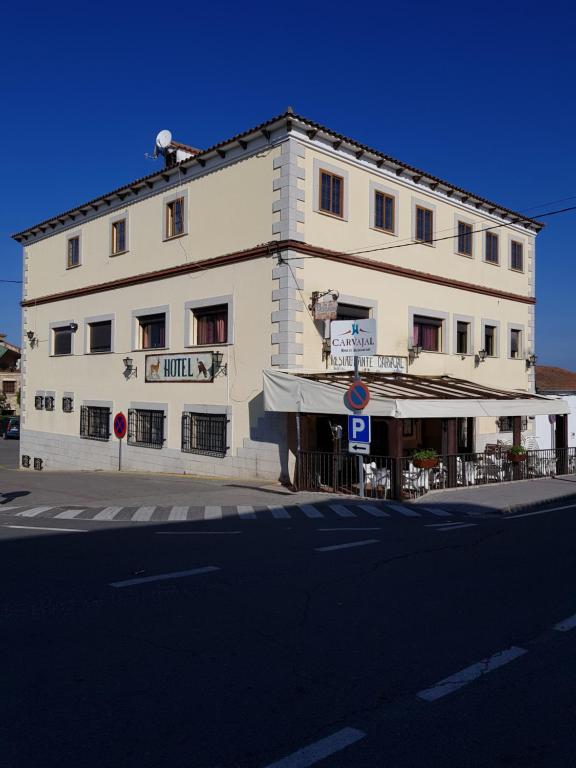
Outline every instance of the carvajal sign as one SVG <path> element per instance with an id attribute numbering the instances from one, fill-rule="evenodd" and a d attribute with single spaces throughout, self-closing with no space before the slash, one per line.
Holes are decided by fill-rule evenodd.
<path id="1" fill-rule="evenodd" d="M 330 329 L 331 333 L 331 355 L 336 356 L 367 356 L 376 354 L 376 321 L 372 319 L 360 319 L 354 320 L 332 321 Z"/>
<path id="2" fill-rule="evenodd" d="M 407 373 L 407 357 L 388 355 L 370 355 L 368 356 L 359 356 L 358 362 L 360 371 L 365 372 L 396 373 Z M 330 355 L 330 370 L 348 371 L 354 370 L 354 355 L 349 354 Z"/>
<path id="3" fill-rule="evenodd" d="M 214 377 L 214 364 L 212 352 L 147 355 L 145 363 L 145 382 L 212 382 Z"/>

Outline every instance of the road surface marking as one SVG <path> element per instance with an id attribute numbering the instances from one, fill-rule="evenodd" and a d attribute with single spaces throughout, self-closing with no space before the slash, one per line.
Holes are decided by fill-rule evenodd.
<path id="1" fill-rule="evenodd" d="M 274 518 L 279 519 L 290 519 L 291 517 L 290 513 L 282 506 L 268 506 L 268 508 Z"/>
<path id="2" fill-rule="evenodd" d="M 209 566 L 185 571 L 175 572 L 146 577 L 131 579 L 110 583 L 110 586 L 118 588 L 146 583 L 181 578 L 220 570 L 220 567 Z"/>
<path id="3" fill-rule="evenodd" d="M 270 764 L 265 768 L 307 768 L 342 750 L 364 738 L 366 734 L 358 729 L 347 727 L 309 745 L 276 762 Z"/>
<path id="4" fill-rule="evenodd" d="M 554 629 L 558 631 L 565 632 L 571 630 L 576 627 L 576 615 L 567 618 L 555 625 Z"/>
<path id="5" fill-rule="evenodd" d="M 439 517 L 448 517 L 452 516 L 452 513 L 445 510 L 427 506 L 419 505 L 419 507 L 432 514 Z"/>
<path id="6" fill-rule="evenodd" d="M 16 516 L 23 517 L 34 517 L 39 515 L 46 511 L 53 509 L 53 507 L 49 506 L 42 506 L 27 510 L 22 512 L 16 513 Z"/>
<path id="7" fill-rule="evenodd" d="M 308 504 L 304 504 L 299 507 L 304 514 L 305 515 L 310 518 L 320 518 L 324 517 L 324 514 L 314 506 Z"/>
<path id="8" fill-rule="evenodd" d="M 388 513 L 374 505 L 363 504 L 359 504 L 358 507 L 364 511 L 374 516 L 381 517 L 387 517 L 391 516 Z"/>
<path id="9" fill-rule="evenodd" d="M 545 514 L 549 512 L 559 511 L 567 509 L 572 509 L 576 507 L 576 505 L 572 504 L 563 506 L 530 512 L 516 515 L 512 514 L 506 517 L 506 519 L 516 519 L 525 517 Z"/>
<path id="10" fill-rule="evenodd" d="M 450 676 L 442 680 L 434 686 L 417 693 L 418 698 L 431 702 L 443 697 L 458 690 L 468 684 L 478 679 L 488 673 L 506 664 L 527 653 L 526 649 L 513 646 L 508 649 L 497 653 Z"/>
<path id="11" fill-rule="evenodd" d="M 333 505 L 329 505 L 330 509 L 335 512 L 338 516 L 343 517 L 356 517 L 355 513 L 343 505 L 335 504 Z"/>
<path id="12" fill-rule="evenodd" d="M 8 511 L 17 509 L 20 507 L 14 506 L 1 506 L 0 504 L 0 511 L 5 512 L 3 511 Z"/>
<path id="13" fill-rule="evenodd" d="M 229 531 L 225 530 L 217 531 L 207 531 L 200 530 L 196 531 L 155 531 L 156 535 L 234 535 L 241 534 L 243 531 Z"/>
<path id="14" fill-rule="evenodd" d="M 173 506 L 169 514 L 168 521 L 179 521 L 186 520 L 189 507 L 187 506 Z"/>
<path id="15" fill-rule="evenodd" d="M 55 515 L 54 519 L 73 519 L 79 516 L 84 510 L 82 509 L 68 509 L 70 510 L 65 510 Z"/>
<path id="16" fill-rule="evenodd" d="M 34 530 L 51 531 L 64 532 L 88 532 L 83 529 L 74 529 L 55 527 L 26 526 L 24 525 L 4 525 L 4 527 L 9 528 L 19 529 Z"/>
<path id="17" fill-rule="evenodd" d="M 421 517 L 420 513 L 416 511 L 403 506 L 395 504 L 387 503 L 387 507 L 405 516 L 414 517 Z"/>
<path id="18" fill-rule="evenodd" d="M 343 549 L 361 546 L 378 543 L 380 543 L 379 540 L 372 539 L 374 540 L 366 540 L 336 545 L 327 546 L 315 548 L 315 551 L 320 552 L 324 552 Z"/>
<path id="19" fill-rule="evenodd" d="M 450 526 L 444 526 L 441 528 L 437 528 L 435 532 L 444 532 L 462 529 L 472 527 L 477 527 L 477 524 L 473 523 L 461 523 L 463 524 L 458 524 Z"/>
<path id="20" fill-rule="evenodd" d="M 243 505 L 237 506 L 237 512 L 239 516 L 243 519 L 257 519 L 257 516 L 254 510 L 254 506 Z"/>
<path id="21" fill-rule="evenodd" d="M 156 508 L 155 506 L 144 506 L 138 508 L 132 516 L 132 521 L 149 521 L 151 518 Z"/>
<path id="22" fill-rule="evenodd" d="M 460 525 L 464 524 L 460 521 L 453 521 L 451 522 L 438 523 L 430 524 L 426 524 L 425 527 L 442 528 L 448 528 L 454 526 Z"/>
<path id="23" fill-rule="evenodd" d="M 114 519 L 117 514 L 124 508 L 121 507 L 106 507 L 98 513 L 91 519 L 96 520 L 110 520 Z"/>
<path id="24" fill-rule="evenodd" d="M 321 532 L 336 532 L 359 531 L 379 531 L 383 529 L 380 527 L 338 527 L 336 528 L 318 528 L 317 530 Z"/>
<path id="25" fill-rule="evenodd" d="M 222 506 L 206 506 L 204 512 L 204 519 L 222 519 Z"/>

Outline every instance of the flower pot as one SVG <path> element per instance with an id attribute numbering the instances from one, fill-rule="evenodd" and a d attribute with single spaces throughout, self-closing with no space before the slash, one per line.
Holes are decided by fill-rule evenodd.
<path id="1" fill-rule="evenodd" d="M 414 459 L 413 462 L 416 467 L 423 469 L 430 469 L 437 466 L 438 462 L 438 458 L 423 458 L 421 459 Z"/>
<path id="2" fill-rule="evenodd" d="M 507 459 L 513 463 L 518 463 L 527 460 L 527 454 L 525 453 L 508 453 L 507 455 Z"/>

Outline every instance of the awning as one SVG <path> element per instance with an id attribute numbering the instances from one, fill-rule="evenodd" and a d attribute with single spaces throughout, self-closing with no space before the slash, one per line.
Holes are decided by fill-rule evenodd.
<path id="1" fill-rule="evenodd" d="M 531 416 L 545 414 L 565 414 L 571 411 L 565 400 L 522 392 L 498 390 L 448 376 L 428 377 L 394 373 L 390 374 L 367 373 L 360 376 L 371 392 L 371 400 L 364 411 L 367 415 L 400 418 L 423 418 Z M 264 371 L 264 406 L 266 411 L 310 413 L 335 415 L 350 413 L 343 397 L 354 377 L 351 372 L 331 372 L 313 373 L 291 372 L 270 369 Z"/>

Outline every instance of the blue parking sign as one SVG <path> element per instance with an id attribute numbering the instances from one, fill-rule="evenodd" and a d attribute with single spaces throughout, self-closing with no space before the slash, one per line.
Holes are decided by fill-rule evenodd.
<path id="1" fill-rule="evenodd" d="M 371 427 L 370 416 L 355 414 L 353 415 L 348 415 L 348 440 L 351 442 L 356 442 L 371 443 Z"/>

